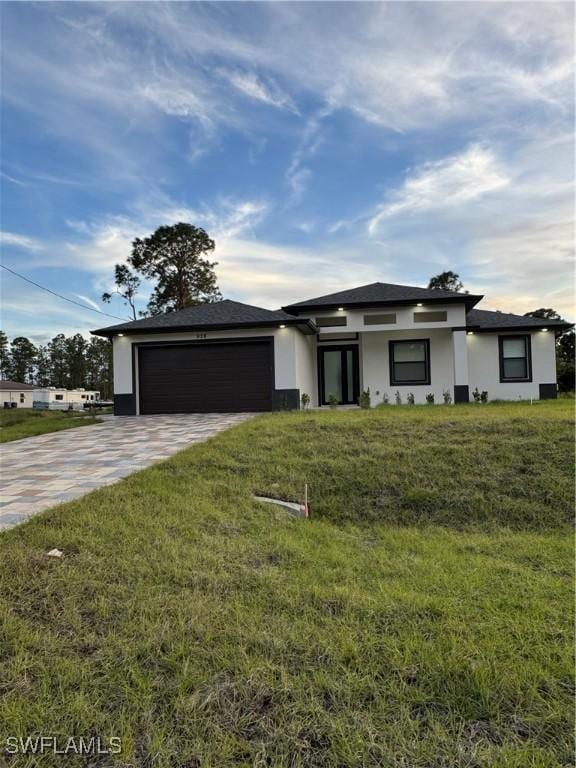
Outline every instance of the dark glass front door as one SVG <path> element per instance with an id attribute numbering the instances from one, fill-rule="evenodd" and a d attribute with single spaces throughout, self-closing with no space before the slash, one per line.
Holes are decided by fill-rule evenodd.
<path id="1" fill-rule="evenodd" d="M 318 349 L 320 400 L 321 405 L 329 404 L 331 395 L 335 396 L 339 404 L 354 404 L 358 402 L 359 390 L 358 346 L 331 346 Z"/>

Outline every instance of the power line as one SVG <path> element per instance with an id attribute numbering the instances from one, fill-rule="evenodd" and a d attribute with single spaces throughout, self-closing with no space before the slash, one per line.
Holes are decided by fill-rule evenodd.
<path id="1" fill-rule="evenodd" d="M 0 264 L 0 267 L 23 280 L 42 290 L 70 303 L 87 310 L 112 318 L 128 322 L 128 319 L 113 315 L 99 310 L 71 299 L 43 286 L 24 276 L 3 264 Z"/>

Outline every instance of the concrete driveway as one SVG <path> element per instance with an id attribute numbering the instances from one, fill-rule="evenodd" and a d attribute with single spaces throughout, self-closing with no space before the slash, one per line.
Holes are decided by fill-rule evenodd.
<path id="1" fill-rule="evenodd" d="M 201 442 L 229 427 L 251 418 L 251 414 L 187 414 L 183 415 L 126 417 L 105 416 L 102 423 L 62 431 L 6 443 L 1 446 L 0 483 L 0 530 L 14 526 L 56 504 L 76 498 L 95 489 L 112 483 L 171 455 L 194 443 Z"/>

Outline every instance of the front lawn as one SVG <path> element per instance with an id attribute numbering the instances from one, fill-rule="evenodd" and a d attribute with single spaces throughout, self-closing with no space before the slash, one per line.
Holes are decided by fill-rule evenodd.
<path id="1" fill-rule="evenodd" d="M 16 440 L 94 423 L 98 420 L 85 413 L 68 411 L 55 411 L 18 408 L 12 409 L 0 410 L 0 443 Z"/>
<path id="2" fill-rule="evenodd" d="M 570 401 L 509 406 L 390 407 L 377 410 L 263 415 L 124 481 L 67 504 L 0 535 L 0 612 L 4 636 L 0 644 L 0 745 L 10 735 L 50 734 L 122 738 L 122 761 L 138 768 L 224 768 L 252 766 L 328 768 L 547 768 L 572 765 L 573 626 L 572 619 L 573 409 Z M 296 498 L 308 481 L 313 517 L 304 521 L 252 500 L 253 492 Z M 48 753 L 37 763 L 7 756 L 8 765 L 62 766 L 63 759 Z M 62 560 L 45 557 L 53 546 L 65 551 Z M 66 765 L 86 765 L 82 758 L 71 757 Z M 111 757 L 92 764 L 110 766 Z"/>

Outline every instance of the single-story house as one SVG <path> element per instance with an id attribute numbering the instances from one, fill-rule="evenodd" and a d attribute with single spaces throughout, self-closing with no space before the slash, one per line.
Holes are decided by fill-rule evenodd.
<path id="1" fill-rule="evenodd" d="M 16 382 L 9 380 L 0 380 L 0 397 L 3 408 L 12 408 L 16 407 L 25 408 L 33 408 L 33 394 L 34 386 L 29 384 Z"/>
<path id="2" fill-rule="evenodd" d="M 39 409 L 62 410 L 82 410 L 87 404 L 94 403 L 100 400 L 100 392 L 88 390 L 82 388 L 72 389 L 61 388 L 53 387 L 34 388 L 34 407 Z"/>
<path id="3" fill-rule="evenodd" d="M 357 403 L 361 392 L 370 389 L 372 405 L 387 400 L 394 403 L 397 391 L 405 403 L 409 394 L 420 404 L 432 393 L 438 404 L 447 392 L 455 403 L 468 402 L 474 389 L 488 392 L 488 398 L 509 400 L 556 397 L 555 334 L 571 325 L 562 321 L 533 318 L 475 308 L 483 296 L 383 283 L 376 283 L 295 303 L 273 311 L 228 300 L 196 306 L 97 330 L 92 333 L 113 339 L 115 413 L 127 415 L 196 412 L 266 411 L 299 407 L 302 394 L 308 394 L 312 406 Z"/>

